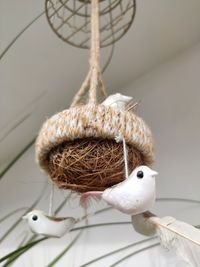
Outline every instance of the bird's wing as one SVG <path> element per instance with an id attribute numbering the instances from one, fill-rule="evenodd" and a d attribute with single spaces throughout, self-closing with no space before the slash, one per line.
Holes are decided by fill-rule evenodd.
<path id="1" fill-rule="evenodd" d="M 173 251 L 181 258 L 186 262 L 192 267 L 200 267 L 200 230 L 184 222 L 177 220 L 173 217 L 169 217 L 159 218 L 154 215 L 149 215 L 149 218 L 144 218 L 140 220 L 141 225 L 139 229 L 139 233 L 145 233 L 148 229 L 148 235 L 151 231 L 153 235 L 156 231 L 160 239 L 161 243 L 163 247 Z M 137 232 L 137 225 L 133 215 L 132 219 L 134 228 Z M 152 225 L 150 228 L 150 224 Z"/>
<path id="2" fill-rule="evenodd" d="M 101 191 L 88 191 L 90 192 L 83 193 L 80 199 L 80 203 L 82 207 L 87 208 L 89 206 L 92 199 L 97 200 L 101 200 L 101 199 L 103 192 Z"/>
<path id="3" fill-rule="evenodd" d="M 129 178 L 127 179 L 126 179 L 123 181 L 107 189 L 104 191 L 109 190 L 111 190 L 117 192 L 124 192 L 122 191 L 126 192 L 125 191 L 129 192 L 130 191 L 133 195 L 134 193 L 135 186 L 136 187 L 138 187 L 137 183 L 134 182 L 136 181 L 132 181 L 134 180 Z"/>
<path id="4" fill-rule="evenodd" d="M 70 220 L 74 218 L 70 217 L 60 217 L 46 216 L 49 220 L 56 222 L 60 222 L 65 220 L 70 219 Z"/>
<path id="5" fill-rule="evenodd" d="M 129 202 L 135 199 L 138 195 L 138 190 L 135 190 L 134 186 L 132 182 L 133 181 L 130 181 L 126 180 L 114 186 L 107 188 L 103 193 L 102 197 L 105 201 L 111 205 L 116 206 L 120 203 L 123 203 L 123 199 L 126 203 L 129 198 Z"/>
<path id="6" fill-rule="evenodd" d="M 157 227 L 157 232 L 160 238 L 161 242 L 161 244 L 165 247 L 169 249 L 172 249 L 176 254 L 193 267 L 199 267 L 200 265 L 200 231 L 194 227 L 193 226 L 181 221 L 179 221 L 174 218 L 170 217 L 165 217 L 161 219 L 156 217 L 152 217 L 151 221 L 155 223 Z"/>

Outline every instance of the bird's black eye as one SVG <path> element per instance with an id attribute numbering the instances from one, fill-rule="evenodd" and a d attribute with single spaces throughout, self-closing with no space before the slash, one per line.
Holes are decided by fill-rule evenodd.
<path id="1" fill-rule="evenodd" d="M 144 178 L 142 177 L 144 176 L 143 171 L 138 171 L 137 173 L 137 177 L 140 179 Z"/>
<path id="2" fill-rule="evenodd" d="M 39 218 L 38 217 L 37 215 L 33 215 L 32 220 L 35 221 Z"/>

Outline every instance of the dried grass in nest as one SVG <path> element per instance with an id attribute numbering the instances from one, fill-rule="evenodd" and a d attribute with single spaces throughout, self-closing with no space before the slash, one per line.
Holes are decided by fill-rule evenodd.
<path id="1" fill-rule="evenodd" d="M 101 191 L 124 180 L 125 175 L 124 172 L 124 167 L 123 148 L 122 143 L 116 143 L 115 140 L 96 138 L 87 138 L 83 139 L 79 139 L 69 142 L 65 142 L 51 150 L 47 158 L 48 170 L 51 178 L 59 188 L 72 190 L 81 193 L 89 191 Z M 136 167 L 145 163 L 140 152 L 127 144 L 128 150 L 128 163 L 130 172 Z"/>

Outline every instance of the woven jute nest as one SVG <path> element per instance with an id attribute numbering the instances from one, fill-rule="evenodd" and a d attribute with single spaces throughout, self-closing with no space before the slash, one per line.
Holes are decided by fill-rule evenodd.
<path id="1" fill-rule="evenodd" d="M 103 105 L 89 105 L 78 106 L 65 110 L 53 116 L 45 122 L 40 132 L 36 142 L 36 157 L 38 162 L 42 169 L 46 171 L 59 188 L 70 189 L 80 192 L 85 192 L 91 190 L 102 190 L 123 180 L 124 178 L 124 166 L 122 144 L 118 144 L 114 139 L 119 133 L 123 135 L 128 146 L 129 166 L 130 172 L 137 166 L 142 164 L 151 165 L 154 159 L 153 150 L 153 141 L 151 132 L 146 124 L 142 119 L 132 112 L 119 110 Z"/>

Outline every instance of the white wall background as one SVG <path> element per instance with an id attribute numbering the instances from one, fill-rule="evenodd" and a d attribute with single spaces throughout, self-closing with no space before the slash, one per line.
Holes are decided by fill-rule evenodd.
<path id="1" fill-rule="evenodd" d="M 199 154 L 200 148 L 200 123 L 199 119 L 200 111 L 200 92 L 199 88 L 200 80 L 200 43 L 138 79 L 122 92 L 142 101 L 138 112 L 146 121 L 150 125 L 156 140 L 156 168 L 159 172 L 157 193 L 158 197 L 180 197 L 200 199 L 199 189 L 200 185 L 200 158 Z M 34 161 L 34 149 L 32 148 L 26 153 L 1 181 L 0 194 L 0 202 L 1 216 L 18 207 L 30 205 L 48 179 L 40 173 Z M 56 266 L 78 267 L 85 262 L 115 249 L 144 238 L 134 232 L 130 224 L 125 226 L 107 227 L 89 230 L 85 233 L 78 243 Z M 43 267 L 65 247 L 72 238 L 71 234 L 61 239 L 46 241 L 26 254 L 16 262 L 14 266 Z M 173 255 L 156 248 L 148 252 L 140 254 L 127 260 L 119 266 L 143 266 L 149 267 L 188 266 L 175 259 Z M 193 224 L 200 224 L 199 205 L 173 202 L 157 203 L 154 211 L 160 216 L 171 215 Z M 1 246 L 0 256 L 4 255 L 15 247 L 20 241 L 23 232 L 27 230 L 26 223 L 21 223 L 14 235 L 10 236 Z M 115 211 L 111 211 L 91 219 L 91 223 L 96 223 L 114 221 L 130 221 L 130 218 Z M 61 215 L 69 215 L 80 216 L 81 212 L 76 199 L 76 204 L 71 201 L 61 213 Z M 120 254 L 91 265 L 97 267 L 108 266 L 117 259 L 134 250 L 130 249 Z M 46 210 L 48 209 L 48 192 L 37 207 Z M 56 199 L 57 203 L 62 200 L 66 192 L 58 191 Z M 12 222 L 10 219 L 8 225 L 7 221 L 0 229 L 1 235 Z"/>

